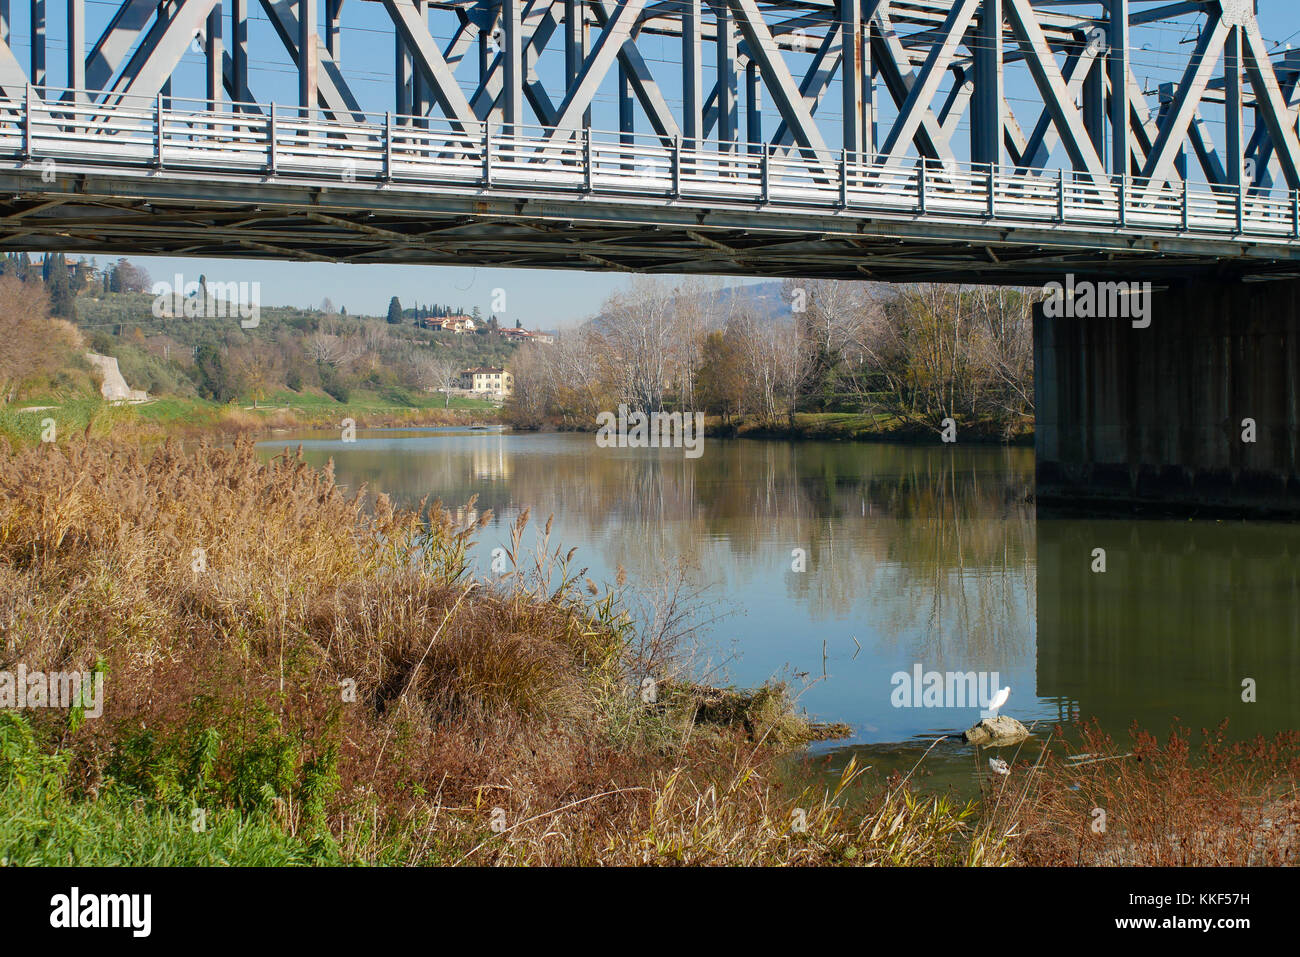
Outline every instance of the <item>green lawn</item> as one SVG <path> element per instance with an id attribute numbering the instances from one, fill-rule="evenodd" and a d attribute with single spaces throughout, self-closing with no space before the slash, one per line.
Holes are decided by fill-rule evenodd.
<path id="1" fill-rule="evenodd" d="M 138 405 L 111 405 L 97 396 L 33 396 L 13 405 L 0 407 L 0 436 L 19 446 L 42 442 L 50 418 L 54 421 L 55 442 L 80 433 L 100 437 L 141 432 L 150 436 L 237 431 L 252 429 L 335 424 L 343 418 L 353 418 L 363 425 L 435 424 L 446 421 L 448 415 L 470 421 L 495 419 L 499 407 L 485 400 L 455 397 L 445 406 L 441 396 L 390 391 L 354 390 L 345 404 L 323 393 L 282 390 L 260 398 L 255 410 L 251 396 L 227 404 L 191 397 L 163 396 Z"/>
<path id="2" fill-rule="evenodd" d="M 316 412 L 346 409 L 364 412 L 392 412 L 410 409 L 429 410 L 440 410 L 444 408 L 444 397 L 426 393 L 409 393 L 402 390 L 380 392 L 358 389 L 353 390 L 345 404 L 324 393 L 307 390 L 298 393 L 284 388 L 257 399 L 258 408 L 286 408 L 308 412 Z M 452 397 L 445 407 L 450 410 L 491 411 L 498 408 L 486 400 L 458 397 Z M 252 410 L 253 398 L 245 395 L 236 403 L 245 409 Z"/>

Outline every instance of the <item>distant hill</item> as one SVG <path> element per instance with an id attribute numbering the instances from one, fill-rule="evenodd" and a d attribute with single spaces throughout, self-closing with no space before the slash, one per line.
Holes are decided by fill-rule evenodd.
<path id="1" fill-rule="evenodd" d="M 728 311 L 727 307 L 734 305 L 738 311 L 746 311 L 756 322 L 785 321 L 791 317 L 790 304 L 782 295 L 782 281 L 777 281 L 727 287 L 722 294 L 723 313 Z"/>
<path id="2" fill-rule="evenodd" d="M 728 316 L 733 305 L 738 312 L 747 312 L 756 322 L 784 322 L 791 318 L 790 304 L 782 297 L 782 280 L 726 287 L 720 291 L 718 312 L 722 316 Z M 602 329 L 603 316 L 598 314 L 587 321 L 597 329 Z"/>

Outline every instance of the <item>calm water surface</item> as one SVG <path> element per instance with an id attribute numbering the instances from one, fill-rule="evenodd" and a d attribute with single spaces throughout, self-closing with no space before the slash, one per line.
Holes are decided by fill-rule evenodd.
<path id="1" fill-rule="evenodd" d="M 1093 717 L 1120 739 L 1133 722 L 1163 733 L 1175 715 L 1195 729 L 1228 719 L 1236 736 L 1300 727 L 1300 526 L 1258 522 L 1055 518 L 1035 513 L 1032 450 L 709 439 L 696 461 L 675 450 L 598 450 L 591 435 L 440 430 L 360 431 L 352 444 L 318 432 L 262 442 L 266 456 L 300 442 L 313 465 L 333 458 L 340 483 L 386 493 L 401 505 L 439 497 L 450 507 L 477 496 L 477 508 L 493 511 L 474 556 L 484 570 L 522 509 L 533 510 L 527 544 L 553 514 L 552 541 L 580 548 L 575 561 L 599 581 L 612 580 L 621 565 L 633 581 L 650 581 L 683 560 L 730 615 L 705 629 L 700 654 L 720 670 L 713 682 L 751 685 L 779 677 L 802 689 L 801 704 L 817 719 L 850 723 L 853 738 L 815 747 L 810 761 L 819 772 L 835 774 L 851 754 L 880 771 L 911 767 L 936 737 L 964 729 L 980 717 L 978 707 L 894 707 L 891 678 L 899 670 L 995 672 L 1012 694 L 1004 710 L 1044 734 L 1062 717 Z M 945 740 L 926 759 L 927 781 L 968 790 L 977 771 L 973 748 Z M 1258 682 L 1256 703 L 1240 700 L 1244 678 Z M 1106 573 L 1090 571 L 1096 547 L 1106 550 Z M 806 551 L 807 571 L 792 572 L 793 549 Z"/>

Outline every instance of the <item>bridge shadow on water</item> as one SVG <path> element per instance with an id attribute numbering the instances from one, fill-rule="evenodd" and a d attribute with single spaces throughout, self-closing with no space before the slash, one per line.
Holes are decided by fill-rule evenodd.
<path id="1" fill-rule="evenodd" d="M 1006 712 L 1033 724 L 1034 738 L 1018 748 L 981 752 L 952 738 L 935 743 L 936 733 L 920 734 L 904 742 L 819 746 L 809 765 L 829 781 L 852 756 L 881 774 L 910 771 L 920 763 L 915 780 L 922 787 L 974 794 L 988 755 L 1031 761 L 1058 724 L 1069 739 L 1078 738 L 1071 722 L 1092 719 L 1124 749 L 1134 726 L 1164 737 L 1177 722 L 1197 735 L 1226 721 L 1229 739 L 1245 739 L 1300 728 L 1300 697 L 1293 692 L 1300 677 L 1300 526 L 1278 522 L 1116 517 L 1038 508 L 1035 515 L 1034 688 L 1039 713 L 1025 715 L 1027 688 L 1015 688 Z M 1105 571 L 1094 571 L 1096 549 L 1104 549 Z"/>

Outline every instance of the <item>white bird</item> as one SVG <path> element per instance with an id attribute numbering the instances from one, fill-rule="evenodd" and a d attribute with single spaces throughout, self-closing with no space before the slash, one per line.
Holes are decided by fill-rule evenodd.
<path id="1" fill-rule="evenodd" d="M 1009 686 L 997 691 L 992 697 L 988 705 L 987 714 L 990 717 L 996 717 L 998 710 L 1008 701 L 1010 694 Z"/>
<path id="2" fill-rule="evenodd" d="M 1001 758 L 994 757 L 989 759 L 989 764 L 992 771 L 1003 776 L 1009 776 L 1010 772 L 1010 766 Z"/>

